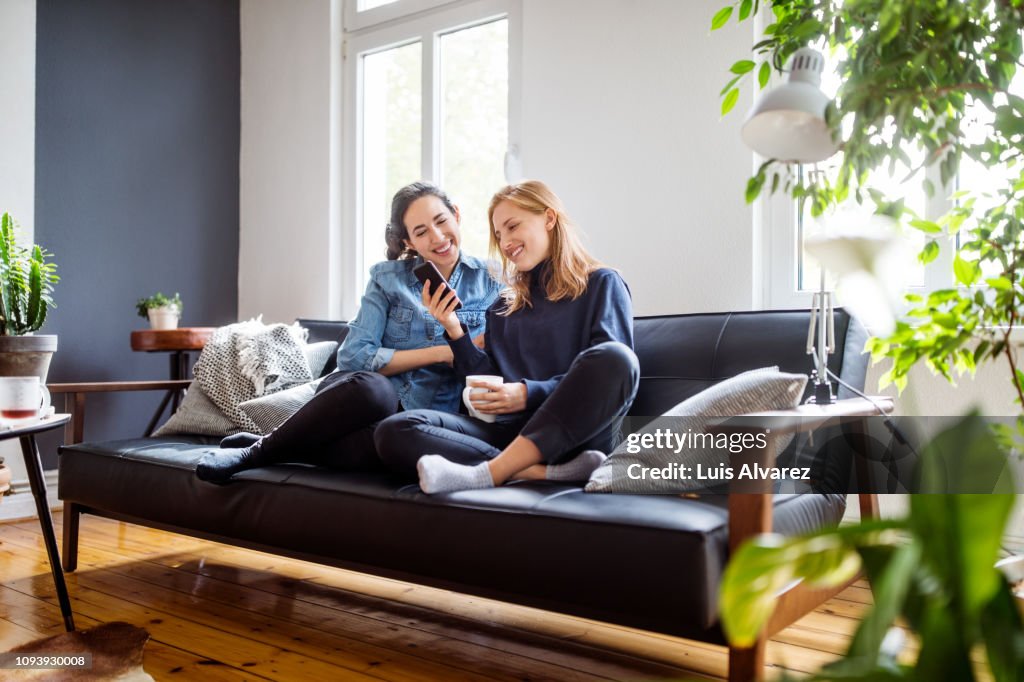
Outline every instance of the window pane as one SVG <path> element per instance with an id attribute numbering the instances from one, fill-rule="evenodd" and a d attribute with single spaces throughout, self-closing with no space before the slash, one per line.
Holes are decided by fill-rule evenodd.
<path id="1" fill-rule="evenodd" d="M 421 70 L 422 56 L 420 42 L 363 56 L 362 123 L 362 216 L 364 276 L 372 265 L 385 259 L 384 231 L 389 219 L 391 197 L 401 187 L 421 178 L 421 122 L 422 102 Z"/>
<path id="2" fill-rule="evenodd" d="M 357 11 L 365 11 L 396 2 L 399 0 L 358 0 L 357 7 Z"/>
<path id="3" fill-rule="evenodd" d="M 441 159 L 441 185 L 460 208 L 462 219 L 462 243 L 466 253 L 486 258 L 489 232 L 486 211 L 492 194 L 505 184 L 503 163 L 508 141 L 508 21 L 503 19 L 443 35 L 440 40 Z"/>
<path id="4" fill-rule="evenodd" d="M 971 192 L 976 201 L 974 207 L 974 215 L 980 216 L 992 208 L 1006 203 L 996 191 L 1011 187 L 1011 181 L 1015 181 L 1021 172 L 1018 164 L 1012 167 L 995 159 L 986 162 L 973 160 L 965 154 L 961 158 L 957 180 L 957 189 Z M 971 146 L 985 143 L 993 132 L 994 118 L 992 111 L 969 96 L 962 128 L 966 144 Z M 1010 85 L 1009 92 L 1020 97 L 1024 92 L 1024 71 L 1018 70 Z M 1002 266 L 998 261 L 982 261 L 983 277 L 995 277 L 1001 274 Z M 994 100 L 996 106 L 1006 105 L 1008 101 L 1004 93 L 996 93 Z M 968 229 L 976 224 L 969 220 L 962 229 Z"/>

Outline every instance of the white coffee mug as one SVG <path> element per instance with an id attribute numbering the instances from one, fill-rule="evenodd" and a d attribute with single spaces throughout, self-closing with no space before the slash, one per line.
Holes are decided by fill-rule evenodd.
<path id="1" fill-rule="evenodd" d="M 43 416 L 49 413 L 51 400 L 49 391 L 37 376 L 18 376 L 16 377 L 0 377 L 0 417 L 7 419 L 25 419 Z"/>
<path id="2" fill-rule="evenodd" d="M 465 378 L 467 385 L 462 394 L 462 398 L 465 405 L 471 416 L 487 423 L 492 423 L 496 420 L 496 415 L 482 413 L 475 409 L 471 402 L 469 397 L 471 393 L 478 393 L 487 392 L 490 388 L 470 386 L 474 383 L 483 383 L 492 388 L 500 388 L 504 383 L 504 379 L 502 376 L 490 375 L 470 375 Z"/>

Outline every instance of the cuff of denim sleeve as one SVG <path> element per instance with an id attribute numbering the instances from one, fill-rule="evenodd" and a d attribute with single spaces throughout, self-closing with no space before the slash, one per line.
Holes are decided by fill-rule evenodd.
<path id="1" fill-rule="evenodd" d="M 558 384 L 558 379 L 540 380 L 534 380 L 524 379 L 523 382 L 527 388 L 527 410 L 537 410 Z"/>
<path id="2" fill-rule="evenodd" d="M 395 349 L 387 348 L 379 348 L 374 355 L 370 364 L 369 371 L 377 371 L 391 362 L 395 353 Z"/>

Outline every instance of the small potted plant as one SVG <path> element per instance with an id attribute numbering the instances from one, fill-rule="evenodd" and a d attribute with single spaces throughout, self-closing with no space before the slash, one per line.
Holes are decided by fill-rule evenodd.
<path id="1" fill-rule="evenodd" d="M 173 297 L 169 297 L 157 291 L 153 296 L 139 299 L 137 303 L 137 312 L 139 316 L 148 319 L 152 329 L 157 330 L 176 329 L 181 315 L 183 307 L 180 296 L 177 292 Z"/>
<path id="2" fill-rule="evenodd" d="M 17 244 L 15 234 L 16 222 L 6 211 L 0 218 L 0 376 L 38 376 L 44 383 L 53 353 L 57 350 L 57 335 L 34 335 L 44 322 L 49 308 L 55 307 L 51 295 L 55 283 L 59 281 L 55 264 L 46 262 L 50 254 L 37 245 L 27 249 Z"/>

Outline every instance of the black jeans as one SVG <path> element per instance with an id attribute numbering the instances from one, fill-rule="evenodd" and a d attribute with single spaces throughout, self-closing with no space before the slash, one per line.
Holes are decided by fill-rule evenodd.
<path id="1" fill-rule="evenodd" d="M 313 398 L 276 429 L 261 439 L 260 447 L 267 457 L 282 461 L 307 463 L 338 469 L 352 471 L 381 470 L 382 466 L 375 449 L 373 431 L 379 421 L 399 411 L 399 400 L 390 380 L 374 371 L 334 372 L 322 380 Z"/>
<path id="2" fill-rule="evenodd" d="M 439 454 L 454 462 L 471 466 L 493 459 L 519 434 L 533 442 L 541 452 L 543 464 L 555 464 L 569 460 L 585 449 L 597 449 L 608 453 L 618 444 L 621 422 L 635 398 L 639 380 L 639 365 L 633 350 L 620 342 L 606 342 L 587 349 L 579 354 L 555 389 L 535 412 L 502 416 L 494 423 L 487 423 L 468 416 L 423 409 L 401 412 L 384 419 L 377 427 L 374 438 L 378 455 L 392 469 L 403 474 L 416 475 L 416 462 L 425 454 Z"/>

